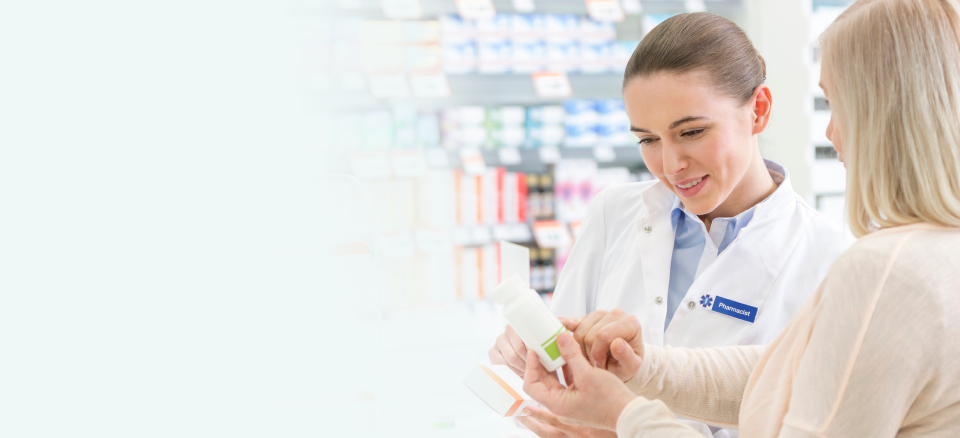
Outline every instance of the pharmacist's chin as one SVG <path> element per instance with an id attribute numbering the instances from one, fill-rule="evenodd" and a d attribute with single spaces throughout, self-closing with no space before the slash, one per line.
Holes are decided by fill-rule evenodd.
<path id="1" fill-rule="evenodd" d="M 716 199 L 711 190 L 704 190 L 694 196 L 688 198 L 678 195 L 686 210 L 698 216 L 708 215 L 720 206 L 721 202 Z"/>

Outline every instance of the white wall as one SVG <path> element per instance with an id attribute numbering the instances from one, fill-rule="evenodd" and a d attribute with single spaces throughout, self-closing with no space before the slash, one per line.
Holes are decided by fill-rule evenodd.
<path id="1" fill-rule="evenodd" d="M 767 130 L 760 137 L 761 150 L 764 156 L 785 166 L 790 172 L 794 189 L 809 202 L 812 202 L 811 169 L 813 160 L 810 133 L 810 107 L 808 91 L 810 64 L 808 42 L 808 24 L 811 8 L 809 0 L 744 0 L 746 15 L 744 25 L 746 31 L 765 60 L 767 68 L 767 83 L 771 88 L 773 96 L 773 116 Z"/>

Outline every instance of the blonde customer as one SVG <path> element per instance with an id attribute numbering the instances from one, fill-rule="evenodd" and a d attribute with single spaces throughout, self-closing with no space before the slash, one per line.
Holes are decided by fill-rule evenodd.
<path id="1" fill-rule="evenodd" d="M 568 421 L 617 431 L 618 437 L 698 437 L 695 431 L 676 420 L 675 414 L 719 427 L 740 429 L 740 437 L 960 437 L 960 250 L 960 151 L 960 18 L 957 2 L 942 0 L 861 0 L 850 6 L 824 34 L 821 85 L 834 110 L 827 134 L 847 166 L 849 222 L 859 241 L 835 262 L 824 281 L 770 346 L 738 346 L 690 349 L 644 345 L 638 321 L 630 315 L 588 330 L 597 334 L 588 353 L 592 362 L 612 373 L 590 365 L 573 339 L 565 333 L 559 341 L 572 385 L 564 387 L 531 356 L 527 361 L 524 389 L 547 408 Z M 569 322 L 568 329 L 591 323 L 588 318 Z"/>

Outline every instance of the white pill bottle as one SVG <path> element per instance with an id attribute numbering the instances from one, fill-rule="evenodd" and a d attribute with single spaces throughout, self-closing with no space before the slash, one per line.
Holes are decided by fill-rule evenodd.
<path id="1" fill-rule="evenodd" d="M 503 307 L 503 311 L 507 320 L 523 341 L 527 348 L 536 352 L 542 364 L 548 372 L 553 372 L 565 364 L 565 360 L 561 357 L 557 341 L 559 334 L 567 330 L 534 290 L 527 287 L 519 275 L 515 274 L 505 280 L 493 290 L 491 294 L 494 300 Z"/>

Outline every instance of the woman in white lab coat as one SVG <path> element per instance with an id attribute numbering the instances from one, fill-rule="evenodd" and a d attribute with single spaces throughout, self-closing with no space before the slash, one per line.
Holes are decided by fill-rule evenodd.
<path id="1" fill-rule="evenodd" d="M 773 341 L 823 278 L 833 261 L 852 243 L 839 227 L 818 214 L 793 191 L 787 170 L 761 157 L 757 138 L 771 120 L 772 92 L 765 84 L 765 63 L 742 30 L 729 20 L 706 12 L 673 16 L 652 30 L 638 46 L 626 67 L 623 90 L 626 110 L 647 168 L 658 180 L 611 187 L 599 193 L 593 200 L 570 255 L 559 278 L 551 307 L 558 316 L 577 317 L 599 310 L 619 308 L 636 317 L 642 327 L 662 327 L 643 331 L 644 343 L 688 347 L 765 344 Z M 521 422 L 542 437 L 601 436 L 608 432 L 560 423 L 548 410 L 537 409 Z M 489 353 L 492 364 L 507 364 L 522 376 L 527 352 L 516 333 L 508 326 Z M 707 436 L 736 436 L 736 432 L 688 422 Z M 581 345 L 589 346 L 593 333 L 576 331 L 573 336 Z M 595 312 L 589 318 L 604 318 L 603 312 Z M 603 326 L 590 322 L 583 327 Z"/>

